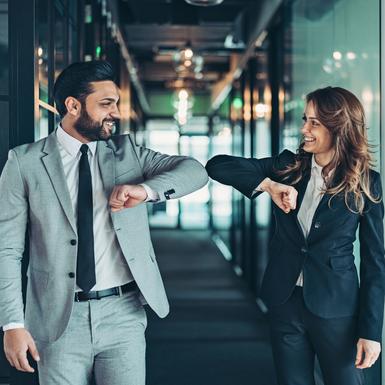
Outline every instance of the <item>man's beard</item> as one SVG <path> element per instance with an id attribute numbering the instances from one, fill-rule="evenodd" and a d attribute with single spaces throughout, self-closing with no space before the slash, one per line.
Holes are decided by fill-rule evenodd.
<path id="1" fill-rule="evenodd" d="M 74 124 L 74 127 L 78 133 L 90 141 L 96 141 L 100 140 L 107 141 L 111 136 L 111 131 L 107 130 L 104 126 L 106 122 L 115 122 L 115 120 L 109 119 L 105 119 L 102 121 L 102 125 L 91 118 L 88 113 L 86 109 L 85 105 L 82 107 L 80 116 Z"/>

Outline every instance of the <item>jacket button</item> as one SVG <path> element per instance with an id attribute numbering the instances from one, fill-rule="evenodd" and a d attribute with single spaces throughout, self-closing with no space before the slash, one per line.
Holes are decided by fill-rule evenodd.
<path id="1" fill-rule="evenodd" d="M 301 248 L 301 252 L 303 253 L 307 253 L 308 251 L 306 247 L 304 246 L 302 247 Z"/>
<path id="2" fill-rule="evenodd" d="M 321 227 L 321 223 L 319 222 L 315 222 L 314 227 L 315 228 L 317 229 Z"/>
<path id="3" fill-rule="evenodd" d="M 68 272 L 68 276 L 71 278 L 74 278 L 75 277 L 75 273 L 74 272 L 70 272 L 69 274 Z"/>
<path id="4" fill-rule="evenodd" d="M 75 244 L 76 246 L 77 242 L 75 239 L 71 239 L 70 244 L 74 246 Z"/>

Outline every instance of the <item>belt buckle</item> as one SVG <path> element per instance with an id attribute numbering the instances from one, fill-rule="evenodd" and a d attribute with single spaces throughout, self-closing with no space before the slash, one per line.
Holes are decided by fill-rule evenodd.
<path id="1" fill-rule="evenodd" d="M 123 295 L 122 288 L 122 286 L 119 286 L 118 289 L 118 293 L 120 297 Z"/>
<path id="2" fill-rule="evenodd" d="M 76 302 L 80 302 L 78 292 L 75 292 L 75 300 Z"/>

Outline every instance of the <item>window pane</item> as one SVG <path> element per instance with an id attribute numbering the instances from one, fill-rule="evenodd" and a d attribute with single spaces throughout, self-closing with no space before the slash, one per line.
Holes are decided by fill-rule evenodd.
<path id="1" fill-rule="evenodd" d="M 0 95 L 7 95 L 9 87 L 9 74 L 8 69 L 9 65 L 8 46 L 8 1 L 1 1 L 0 4 L 0 59 Z"/>
<path id="2" fill-rule="evenodd" d="M 48 19 L 48 6 L 46 0 L 38 0 L 36 4 L 37 8 L 37 21 L 36 25 L 37 33 L 37 42 L 38 50 L 37 48 L 38 62 L 39 84 L 39 99 L 47 103 L 48 103 L 48 76 L 49 70 L 48 65 L 49 65 L 48 61 L 49 51 L 48 53 L 49 42 Z"/>
<path id="3" fill-rule="evenodd" d="M 65 41 L 66 41 L 65 37 L 67 28 L 66 27 L 66 19 L 62 13 L 55 6 L 55 31 L 54 35 L 55 37 L 54 41 L 55 49 L 54 47 L 55 53 L 55 80 L 66 65 L 66 54 Z"/>
<path id="4" fill-rule="evenodd" d="M 6 161 L 9 148 L 9 103 L 0 101 L 0 114 L 1 118 L 0 133 L 0 173 Z"/>
<path id="5" fill-rule="evenodd" d="M 37 125 L 35 127 L 35 141 L 36 141 L 47 136 L 49 131 L 48 126 L 49 128 L 48 117 L 51 112 L 50 112 L 44 108 L 40 107 L 39 110 L 39 121 Z"/>

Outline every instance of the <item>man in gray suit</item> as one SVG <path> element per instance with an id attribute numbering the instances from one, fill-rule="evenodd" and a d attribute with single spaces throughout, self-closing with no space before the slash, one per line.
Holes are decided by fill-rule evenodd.
<path id="1" fill-rule="evenodd" d="M 207 175 L 203 167 L 194 159 L 180 156 L 168 156 L 135 145 L 130 135 L 110 136 L 119 117 L 118 107 L 119 93 L 111 66 L 107 62 L 94 61 L 72 64 L 59 75 L 54 88 L 55 103 L 61 116 L 61 122 L 56 131 L 46 138 L 32 144 L 23 145 L 11 150 L 0 179 L 0 321 L 4 331 L 4 349 L 9 363 L 20 371 L 34 372 L 27 357 L 27 351 L 38 363 L 40 385 L 88 385 L 93 374 L 98 385 L 145 385 L 145 340 L 146 316 L 142 306 L 146 302 L 161 318 L 167 315 L 169 307 L 150 238 L 146 205 L 142 202 L 178 198 L 199 189 L 207 183 Z M 24 314 L 21 285 L 21 265 L 26 230 L 29 232 L 30 248 L 26 302 Z"/>

